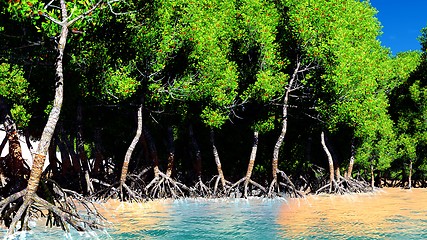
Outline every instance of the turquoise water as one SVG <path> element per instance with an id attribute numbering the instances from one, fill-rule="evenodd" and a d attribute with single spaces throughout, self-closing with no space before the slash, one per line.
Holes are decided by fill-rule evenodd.
<path id="1" fill-rule="evenodd" d="M 284 200 L 244 200 L 240 199 L 224 200 L 194 200 L 188 199 L 174 201 L 167 207 L 168 211 L 167 216 L 162 218 L 153 228 L 140 230 L 136 229 L 132 232 L 122 234 L 110 233 L 114 239 L 138 238 L 151 239 L 253 239 L 258 238 L 273 239 L 278 236 L 279 226 L 275 222 L 277 215 L 277 211 L 284 202 Z"/>
<path id="2" fill-rule="evenodd" d="M 294 199 L 209 199 L 160 200 L 144 203 L 128 203 L 110 202 L 104 205 L 106 209 L 101 209 L 106 217 L 112 222 L 112 227 L 106 231 L 99 231 L 90 233 L 80 234 L 74 231 L 67 235 L 58 230 L 46 229 L 40 225 L 31 232 L 15 236 L 15 239 L 172 239 L 427 239 L 427 190 L 423 189 L 408 191 L 397 189 L 389 189 L 378 193 L 346 196 L 313 196 L 298 200 Z M 1 229 L 0 234 L 4 234 L 5 230 Z"/>

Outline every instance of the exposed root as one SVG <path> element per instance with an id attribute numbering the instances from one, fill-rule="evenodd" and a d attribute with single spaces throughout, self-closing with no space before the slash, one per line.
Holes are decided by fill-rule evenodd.
<path id="1" fill-rule="evenodd" d="M 194 195 L 194 196 L 203 197 L 209 197 L 213 194 L 212 193 L 211 189 L 204 184 L 201 178 L 199 178 L 199 179 L 193 187 L 191 188 Z"/>
<path id="2" fill-rule="evenodd" d="M 262 195 L 267 193 L 266 188 L 261 185 L 260 184 L 245 176 L 241 179 L 232 185 L 228 190 L 228 194 L 229 196 L 233 195 L 235 197 L 242 197 L 247 198 L 249 195 L 254 196 L 262 196 Z M 250 185 L 251 185 L 256 188 L 249 190 Z M 248 196 L 248 192 L 250 193 Z"/>
<path id="3" fill-rule="evenodd" d="M 220 175 L 216 175 L 209 181 L 209 185 L 211 185 L 211 184 L 214 180 L 215 182 L 213 189 L 213 195 L 217 197 L 222 197 L 227 196 L 227 192 L 228 190 L 231 186 L 232 185 L 230 181 L 226 180 L 224 180 L 224 184 L 221 183 L 221 189 L 222 190 L 218 191 L 219 184 L 221 181 L 221 177 Z"/>
<path id="4" fill-rule="evenodd" d="M 105 201 L 111 199 L 119 199 L 122 201 L 129 201 L 134 202 L 132 201 L 140 202 L 145 200 L 145 194 L 142 190 L 145 186 L 143 181 L 136 175 L 131 174 L 127 176 L 127 182 L 130 184 L 117 182 L 111 185 L 98 180 L 93 181 L 105 187 L 101 190 L 94 194 L 95 200 L 101 200 Z"/>
<path id="5" fill-rule="evenodd" d="M 284 182 L 279 181 L 277 177 L 273 179 L 273 180 L 270 185 L 268 193 L 268 197 L 272 198 L 276 196 L 283 197 L 287 196 L 297 198 L 301 198 L 305 196 L 304 192 L 297 190 L 297 189 L 294 184 L 286 174 L 286 173 L 278 169 L 277 170 L 277 174 L 278 174 L 286 181 Z M 283 190 L 280 189 L 280 186 L 282 186 Z"/>
<path id="6" fill-rule="evenodd" d="M 177 198 L 187 196 L 191 193 L 191 189 L 185 185 L 179 182 L 172 179 L 162 172 L 158 170 L 158 176 L 153 179 L 144 189 L 147 196 L 151 198 Z"/>
<path id="7" fill-rule="evenodd" d="M 48 180 L 45 185 L 44 190 L 49 188 L 49 192 L 43 191 L 43 198 L 36 194 L 27 195 L 27 188 L 4 199 L 0 203 L 0 209 L 1 219 L 9 229 L 8 236 L 19 230 L 29 230 L 28 221 L 35 218 L 45 217 L 47 220 L 45 225 L 61 227 L 64 231 L 69 231 L 69 224 L 78 231 L 85 231 L 91 229 L 95 229 L 104 227 L 103 223 L 106 218 L 99 214 L 92 203 L 76 192 L 60 188 L 55 182 Z M 18 224 L 20 224 L 20 228 L 16 229 Z"/>
<path id="8" fill-rule="evenodd" d="M 337 194 L 359 193 L 371 192 L 373 190 L 369 183 L 365 181 L 357 180 L 357 179 L 340 177 L 338 182 L 334 180 L 331 185 L 331 183 L 326 184 L 320 188 L 316 191 L 316 194 L 322 193 Z"/>

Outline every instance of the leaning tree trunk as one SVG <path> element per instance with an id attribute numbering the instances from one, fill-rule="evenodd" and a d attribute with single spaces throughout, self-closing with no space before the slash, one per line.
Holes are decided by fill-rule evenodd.
<path id="1" fill-rule="evenodd" d="M 247 171 L 245 178 L 244 189 L 244 196 L 247 197 L 248 187 L 249 183 L 251 179 L 252 173 L 254 166 L 257 152 L 258 142 L 258 131 L 254 131 L 254 138 L 252 150 L 250 156 L 250 158 Z"/>
<path id="2" fill-rule="evenodd" d="M 23 197 L 23 202 L 14 216 L 8 230 L 8 236 L 15 232 L 17 223 L 21 221 L 23 230 L 28 230 L 28 216 L 33 203 L 37 202 L 41 206 L 46 207 L 49 211 L 54 213 L 57 217 L 56 219 L 61 222 L 61 226 L 65 228 L 64 224 L 69 223 L 75 228 L 79 230 L 83 230 L 87 227 L 78 224 L 88 222 L 81 217 L 75 210 L 65 211 L 51 203 L 37 196 L 36 192 L 39 186 L 44 164 L 50 143 L 56 127 L 61 111 L 63 100 L 64 79 L 63 70 L 63 62 L 64 52 L 67 40 L 69 26 L 89 14 L 101 4 L 101 0 L 95 4 L 87 11 L 71 20 L 68 14 L 65 0 L 60 0 L 61 20 L 57 20 L 53 17 L 48 15 L 50 13 L 41 13 L 48 19 L 61 27 L 61 32 L 59 38 L 57 47 L 58 53 L 58 57 L 56 63 L 56 72 L 55 95 L 53 105 L 48 117 L 47 123 L 44 128 L 37 148 L 33 156 L 33 164 L 26 189 L 8 197 L 0 202 L 0 207 L 7 205 L 19 198 Z M 100 224 L 89 224 L 92 227 Z M 94 214 L 90 211 L 88 211 L 89 215 Z"/>
<path id="3" fill-rule="evenodd" d="M 47 152 L 57 123 L 59 118 L 63 100 L 63 89 L 64 85 L 63 68 L 63 58 L 68 32 L 68 25 L 63 24 L 57 48 L 59 53 L 56 64 L 56 77 L 57 77 L 54 102 L 46 124 L 43 131 L 36 151 L 34 155 L 33 163 L 26 191 L 24 198 L 24 202 L 13 219 L 11 226 L 9 227 L 8 234 L 12 234 L 15 230 L 17 222 L 21 219 L 22 215 L 26 212 L 28 207 L 34 202 L 34 198 L 39 185 Z M 61 4 L 63 20 L 66 21 L 68 16 L 65 4 L 65 1 L 61 1 Z"/>
<path id="4" fill-rule="evenodd" d="M 211 129 L 210 134 L 210 139 L 213 151 L 213 153 L 215 161 L 217 168 L 218 175 L 218 179 L 215 184 L 214 190 L 214 194 L 216 193 L 218 182 L 219 179 L 220 181 L 223 189 L 225 192 L 227 185 L 227 181 L 226 181 L 223 173 L 221 164 L 219 156 L 215 143 L 215 138 L 214 131 L 215 130 Z"/>
<path id="5" fill-rule="evenodd" d="M 326 145 L 325 139 L 325 135 L 323 131 L 322 130 L 321 137 L 321 143 L 324 150 L 327 156 L 328 160 L 330 176 L 330 186 L 329 191 L 331 194 L 333 187 L 334 182 L 335 184 L 334 175 L 334 168 L 332 156 Z"/>
<path id="6" fill-rule="evenodd" d="M 3 167 L 4 167 L 3 161 L 5 161 L 4 159 L 0 157 L 0 179 L 1 187 L 4 187 L 6 184 L 6 178 L 5 174 L 7 173 Z M 1 144 L 0 145 L 0 156 L 3 151 L 6 144 L 8 140 L 8 138 L 7 134 L 6 134 Z"/>
<path id="7" fill-rule="evenodd" d="M 126 153 L 121 171 L 120 184 L 119 189 L 120 187 L 120 196 L 123 201 L 123 187 L 125 187 L 125 183 L 128 171 L 129 164 L 133 151 L 141 136 L 142 132 L 142 104 L 141 104 L 138 109 L 137 120 L 137 130 L 135 135 L 133 139 L 126 152 Z"/>
<path id="8" fill-rule="evenodd" d="M 275 185 L 277 193 L 281 192 L 280 191 L 278 177 L 278 173 L 281 172 L 278 168 L 278 163 L 280 148 L 281 148 L 287 131 L 288 119 L 288 112 L 289 96 L 295 82 L 297 78 L 297 75 L 300 69 L 300 62 L 297 62 L 297 65 L 287 87 L 286 88 L 284 97 L 283 101 L 282 114 L 282 126 L 280 134 L 278 138 L 274 147 L 273 153 L 272 168 L 272 175 L 273 179 L 270 185 L 268 194 L 271 198 Z M 293 183 L 290 182 L 289 185 L 294 189 Z"/>

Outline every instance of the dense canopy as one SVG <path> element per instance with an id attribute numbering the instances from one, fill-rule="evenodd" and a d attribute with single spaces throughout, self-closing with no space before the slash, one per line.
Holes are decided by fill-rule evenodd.
<path id="1" fill-rule="evenodd" d="M 9 154 L 0 160 L 0 218 L 13 234 L 19 222 L 24 230 L 28 228 L 28 215 L 34 215 L 41 204 L 56 219 L 53 223 L 67 230 L 67 223 L 79 230 L 98 225 L 71 211 L 74 205 L 64 195 L 73 197 L 86 206 L 90 198 L 102 199 L 141 200 L 151 198 L 196 196 L 210 197 L 285 196 L 298 197 L 318 192 L 341 193 L 367 191 L 380 186 L 425 187 L 427 174 L 426 134 L 427 98 L 427 27 L 420 32 L 421 51 L 405 52 L 394 55 L 377 39 L 381 32 L 381 24 L 375 16 L 377 12 L 368 1 L 348 0 L 250 0 L 177 0 L 136 1 L 132 0 L 45 0 L 9 0 L 0 3 L 0 121 L 7 133 L 0 150 L 9 142 Z M 40 141 L 34 148 L 31 167 L 27 166 L 20 152 L 19 136 Z"/>

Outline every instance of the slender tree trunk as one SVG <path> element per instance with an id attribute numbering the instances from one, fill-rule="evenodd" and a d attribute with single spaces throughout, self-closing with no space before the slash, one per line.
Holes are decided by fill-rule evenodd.
<path id="1" fill-rule="evenodd" d="M 34 150 L 30 140 L 30 134 L 28 128 L 29 127 L 25 128 L 24 133 L 27 146 L 31 154 L 35 153 L 34 152 Z"/>
<path id="2" fill-rule="evenodd" d="M 352 177 L 352 172 L 354 164 L 355 154 L 355 149 L 354 136 L 351 141 L 351 154 L 348 168 L 347 175 L 347 179 L 351 179 Z"/>
<path id="3" fill-rule="evenodd" d="M 57 123 L 59 118 L 63 100 L 63 86 L 64 82 L 63 71 L 63 58 L 68 32 L 68 25 L 66 24 L 68 16 L 65 0 L 61 0 L 60 5 L 62 13 L 62 19 L 64 23 L 61 24 L 61 32 L 57 48 L 59 53 L 56 64 L 56 83 L 55 96 L 52 108 L 49 115 L 48 120 L 44 128 L 36 151 L 34 154 L 32 167 L 25 194 L 23 203 L 14 217 L 8 231 L 8 236 L 14 233 L 17 223 L 22 216 L 29 211 L 28 207 L 34 203 L 36 192 L 38 188 L 43 170 L 44 164 L 50 143 Z M 22 225 L 26 226 L 26 220 Z"/>
<path id="4" fill-rule="evenodd" d="M 49 115 L 48 120 L 45 126 L 36 151 L 34 155 L 33 163 L 25 197 L 25 202 L 32 201 L 34 200 L 30 200 L 34 195 L 39 185 L 40 180 L 43 169 L 44 164 L 49 145 L 51 141 L 57 123 L 59 118 L 63 101 L 63 89 L 64 85 L 63 66 L 63 61 L 64 51 L 68 34 L 68 26 L 63 23 L 57 48 L 59 54 L 56 63 L 56 83 L 55 96 L 52 108 Z M 61 4 L 62 16 L 63 21 L 67 21 L 68 15 L 65 0 L 61 0 Z"/>
<path id="5" fill-rule="evenodd" d="M 56 137 L 53 137 L 50 145 L 48 149 L 49 159 L 49 165 L 52 172 L 52 175 L 55 177 L 59 176 L 58 173 L 59 173 L 58 166 L 58 162 L 59 162 L 56 156 L 56 153 L 57 141 Z"/>
<path id="6" fill-rule="evenodd" d="M 244 185 L 244 189 L 245 197 L 247 197 L 248 187 L 252 174 L 256 157 L 258 144 L 258 131 L 254 131 L 254 139 L 252 149 L 250 156 L 250 160 L 249 162 Z"/>
<path id="7" fill-rule="evenodd" d="M 15 131 L 9 135 L 9 153 L 11 157 L 12 163 L 12 175 L 16 178 L 25 178 L 29 174 L 28 170 L 25 166 L 25 164 L 24 160 L 22 156 L 22 151 L 21 146 L 19 141 L 19 137 L 18 133 Z"/>
<path id="8" fill-rule="evenodd" d="M 128 171 L 129 164 L 133 151 L 141 136 L 142 132 L 142 104 L 141 104 L 138 109 L 137 118 L 137 130 L 135 135 L 133 139 L 126 152 L 126 153 L 121 171 L 120 184 L 120 189 L 122 189 L 122 188 L 125 183 Z M 120 197 L 123 199 L 123 196 Z"/>
<path id="9" fill-rule="evenodd" d="M 94 191 L 94 189 L 91 181 L 89 171 L 90 173 L 90 168 L 88 158 L 86 152 L 84 148 L 83 134 L 82 119 L 83 118 L 82 114 L 82 106 L 81 102 L 79 102 L 77 108 L 77 120 L 76 118 L 77 126 L 76 147 L 76 151 L 79 157 L 81 165 L 83 170 L 84 176 L 84 180 L 86 184 L 86 192 L 91 195 Z"/>
<path id="10" fill-rule="evenodd" d="M 51 111 L 50 111 L 47 122 L 44 128 L 37 148 L 33 156 L 33 163 L 29 178 L 22 205 L 19 208 L 12 220 L 12 222 L 9 227 L 7 235 L 12 235 L 15 231 L 16 226 L 19 220 L 24 216 L 24 219 L 22 223 L 24 231 L 28 228 L 28 214 L 30 210 L 29 207 L 36 201 L 40 201 L 36 194 L 40 181 L 46 157 L 51 140 L 55 131 L 55 128 L 59 119 L 63 101 L 64 80 L 63 69 L 63 62 L 64 52 L 67 41 L 68 31 L 68 27 L 76 21 L 81 19 L 95 9 L 101 2 L 96 3 L 93 8 L 87 12 L 71 20 L 69 18 L 67 10 L 67 6 L 65 0 L 60 0 L 61 18 L 61 22 L 50 19 L 56 24 L 60 25 L 61 29 L 61 33 L 60 33 L 57 47 L 58 53 L 56 64 L 56 72 L 55 95 Z"/>
<path id="11" fill-rule="evenodd" d="M 25 164 L 24 160 L 22 156 L 22 151 L 21 146 L 19 140 L 19 136 L 16 125 L 11 115 L 10 110 L 6 103 L 2 100 L 4 99 L 0 97 L 0 113 L 4 119 L 3 125 L 4 125 L 6 135 L 1 146 L 0 155 L 6 144 L 6 138 L 9 143 L 9 158 L 10 162 L 5 162 L 8 167 L 10 173 L 6 174 L 12 177 L 11 181 L 16 181 L 16 180 L 24 177 L 24 175 L 28 175 L 27 169 L 25 168 Z"/>
<path id="12" fill-rule="evenodd" d="M 374 181 L 375 183 L 374 176 L 374 166 L 372 162 L 370 167 L 371 181 L 371 187 L 374 188 Z"/>
<path id="13" fill-rule="evenodd" d="M 95 159 L 94 162 L 93 171 L 92 171 L 94 176 L 98 178 L 103 174 L 103 164 L 104 160 L 101 134 L 101 130 L 98 126 L 96 129 L 95 127 L 94 138 Z"/>
<path id="14" fill-rule="evenodd" d="M 332 192 L 332 190 L 334 182 L 334 168 L 332 156 L 326 145 L 325 136 L 324 132 L 322 130 L 321 135 L 321 143 L 324 150 L 327 156 L 328 160 L 330 175 L 330 188 L 329 192 Z"/>
<path id="15" fill-rule="evenodd" d="M 72 165 L 69 152 L 67 147 L 63 140 L 58 138 L 58 145 L 61 156 L 62 165 L 61 166 L 61 173 L 63 177 L 65 177 L 73 175 L 75 173 L 73 168 Z"/>
<path id="16" fill-rule="evenodd" d="M 199 181 L 201 180 L 202 170 L 202 158 L 200 149 L 195 136 L 194 135 L 193 127 L 190 123 L 189 130 L 190 143 L 191 151 L 195 154 L 194 157 L 194 168 L 196 176 L 197 181 Z"/>
<path id="17" fill-rule="evenodd" d="M 3 139 L 1 144 L 0 145 L 0 156 L 3 151 L 7 142 L 8 142 L 8 136 L 6 133 L 5 136 Z"/>
<path id="18" fill-rule="evenodd" d="M 71 160 L 73 168 L 74 173 L 78 176 L 77 179 L 80 180 L 81 178 L 82 168 L 79 157 L 75 150 L 74 151 L 74 146 L 73 144 L 74 140 L 71 135 L 67 135 L 63 130 L 62 132 L 62 141 L 64 142 L 68 153 L 71 158 Z"/>
<path id="19" fill-rule="evenodd" d="M 154 175 L 155 178 L 159 178 L 160 175 L 159 162 L 157 151 L 154 141 L 149 131 L 146 127 L 143 127 L 143 131 L 145 139 L 146 142 L 150 153 L 150 157 L 152 161 L 153 165 Z"/>
<path id="20" fill-rule="evenodd" d="M 336 181 L 339 181 L 341 177 L 340 168 L 338 161 L 337 162 L 335 158 L 334 160 L 334 167 L 335 171 Z"/>
<path id="21" fill-rule="evenodd" d="M 0 182 L 2 187 L 3 187 L 7 184 L 5 174 L 5 169 L 3 169 L 4 163 L 3 165 L 3 161 L 7 161 L 5 159 L 0 157 Z M 6 134 L 1 144 L 0 145 L 0 156 L 3 151 L 6 144 L 8 140 L 8 138 L 7 134 Z"/>
<path id="22" fill-rule="evenodd" d="M 214 131 L 215 130 L 211 129 L 210 134 L 210 140 L 212 145 L 213 151 L 213 153 L 215 161 L 217 168 L 218 174 L 220 178 L 221 184 L 225 190 L 226 184 L 225 178 L 223 173 L 221 164 L 219 156 L 215 143 L 215 138 Z"/>
<path id="23" fill-rule="evenodd" d="M 173 128 L 169 126 L 167 130 L 168 136 L 168 144 L 167 142 L 168 148 L 168 161 L 166 175 L 167 177 L 171 177 L 173 169 L 175 157 L 174 139 Z"/>
<path id="24" fill-rule="evenodd" d="M 412 159 L 410 159 L 409 168 L 408 184 L 408 188 L 411 189 L 412 187 L 412 177 L 413 167 L 413 163 Z"/>
<path id="25" fill-rule="evenodd" d="M 291 78 L 286 88 L 284 97 L 283 101 L 282 114 L 283 121 L 282 119 L 282 125 L 281 132 L 278 138 L 274 147 L 273 153 L 272 168 L 272 174 L 273 180 L 270 186 L 269 195 L 271 195 L 271 192 L 275 184 L 276 186 L 277 184 L 278 191 L 279 193 L 279 185 L 277 177 L 278 169 L 278 163 L 280 148 L 281 148 L 287 131 L 288 119 L 288 111 L 289 99 L 289 95 L 296 80 L 298 72 L 300 68 L 300 62 L 297 62 L 297 65 Z"/>

